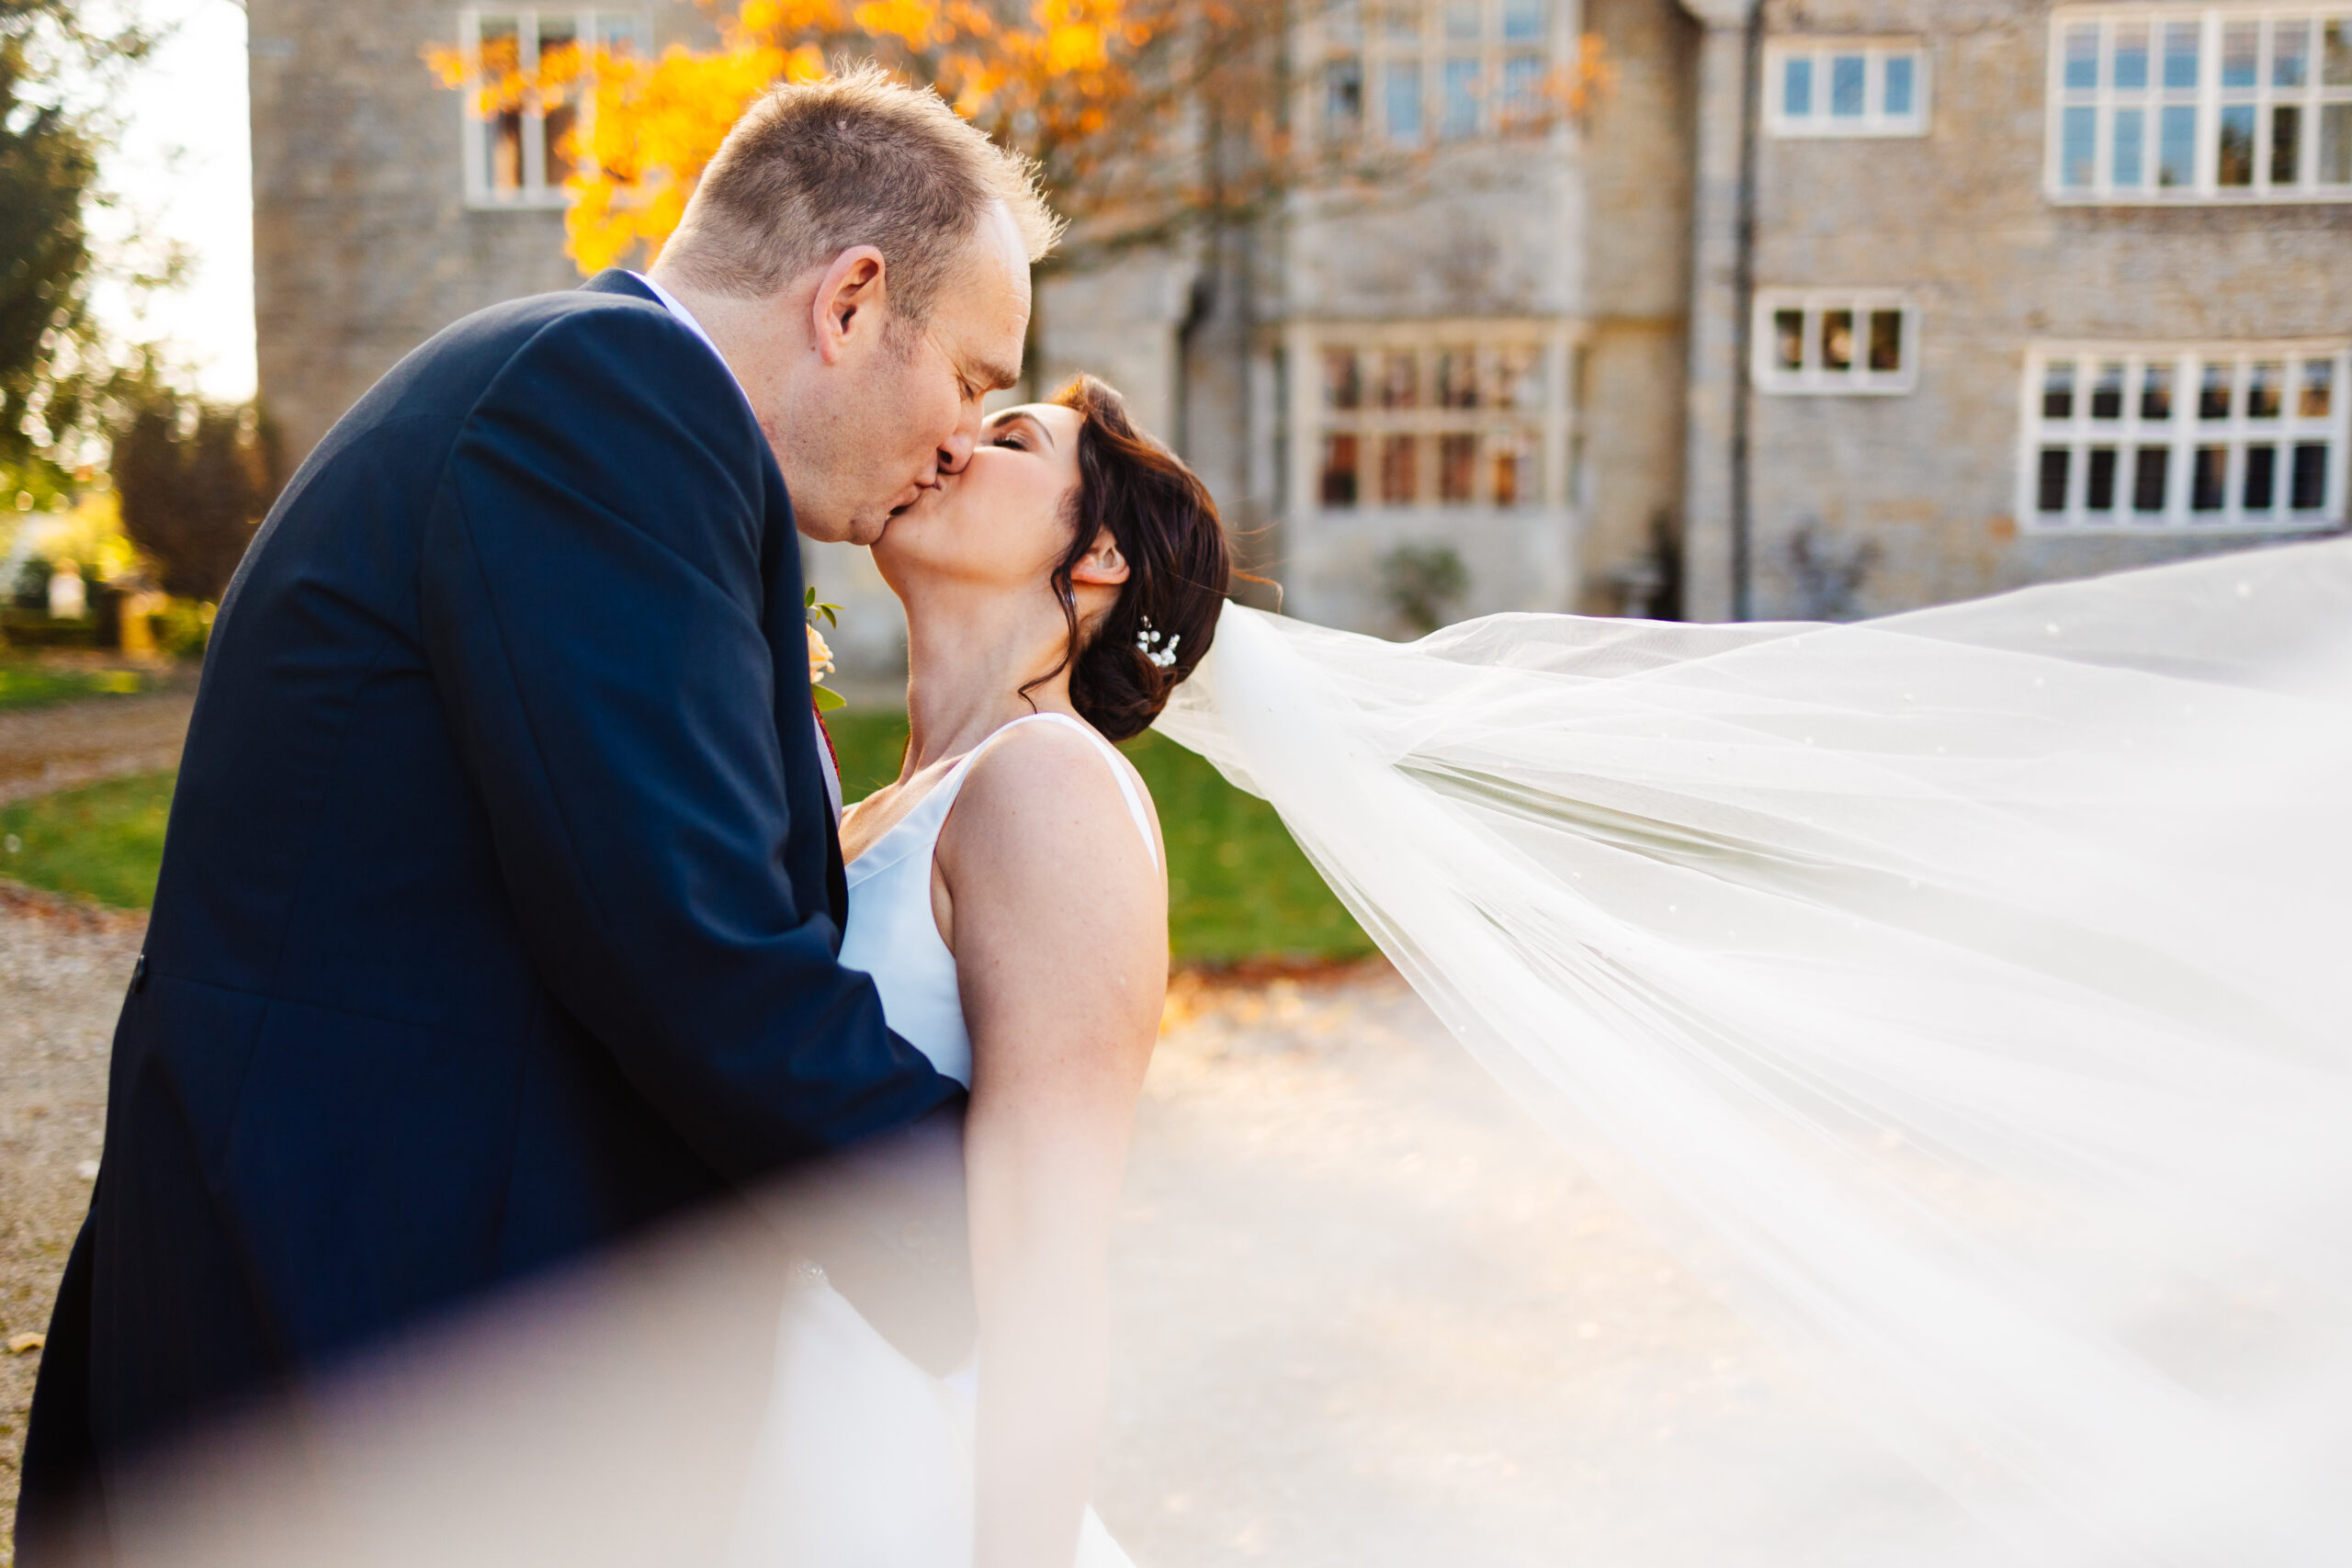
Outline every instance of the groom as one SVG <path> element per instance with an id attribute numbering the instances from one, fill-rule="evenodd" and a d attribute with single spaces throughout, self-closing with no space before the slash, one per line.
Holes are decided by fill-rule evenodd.
<path id="1" fill-rule="evenodd" d="M 954 1105 L 961 1090 L 887 1029 L 871 982 L 836 962 L 844 897 L 831 770 L 811 711 L 797 536 L 870 543 L 901 508 L 969 459 L 984 395 L 1016 379 L 1030 304 L 1028 269 L 1056 230 L 1024 170 L 933 96 L 857 73 L 772 92 L 733 130 L 650 278 L 606 271 L 577 292 L 514 301 L 458 322 L 395 367 L 319 444 L 258 536 L 221 607 L 182 769 L 153 920 L 115 1034 L 104 1168 L 59 1294 L 24 1458 L 18 1562 L 45 1568 L 114 1463 L 398 1328 L 833 1149 Z"/>

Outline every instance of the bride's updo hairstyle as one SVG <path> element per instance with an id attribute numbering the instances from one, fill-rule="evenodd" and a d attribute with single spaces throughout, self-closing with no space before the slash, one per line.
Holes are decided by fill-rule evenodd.
<path id="1" fill-rule="evenodd" d="M 1070 698 L 1081 717 L 1111 740 L 1124 740 L 1145 730 L 1210 649 L 1230 570 L 1227 544 L 1214 501 L 1205 487 L 1174 454 L 1134 426 L 1120 393 L 1093 377 L 1080 375 L 1051 400 L 1082 417 L 1078 450 L 1080 481 L 1070 500 L 1073 541 L 1050 579 L 1070 627 Z M 1115 604 L 1090 628 L 1080 629 L 1070 575 L 1103 529 L 1108 529 L 1130 571 Z"/>

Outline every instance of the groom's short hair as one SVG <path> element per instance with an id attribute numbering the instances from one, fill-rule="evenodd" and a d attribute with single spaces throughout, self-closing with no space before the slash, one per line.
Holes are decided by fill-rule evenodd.
<path id="1" fill-rule="evenodd" d="M 907 86 L 869 63 L 822 80 L 783 85 L 771 89 L 742 116 L 712 158 L 663 256 L 702 288 L 742 298 L 763 299 L 852 246 L 872 244 L 885 258 L 891 313 L 903 326 L 923 325 L 992 204 L 1004 203 L 1034 263 L 1050 250 L 1062 226 L 1044 199 L 1034 163 L 998 145 L 930 90 Z"/>

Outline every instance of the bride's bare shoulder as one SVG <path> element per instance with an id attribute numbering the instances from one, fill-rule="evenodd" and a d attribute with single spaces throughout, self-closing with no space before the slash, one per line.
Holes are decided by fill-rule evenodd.
<path id="1" fill-rule="evenodd" d="M 1106 742 L 1069 722 L 1021 724 L 990 743 L 974 763 L 947 823 L 959 850 L 978 856 L 1043 854 L 1066 865 L 1070 855 L 1103 863 L 1104 869 L 1140 870 L 1156 884 L 1160 859 L 1159 826 L 1148 787 L 1131 763 Z"/>

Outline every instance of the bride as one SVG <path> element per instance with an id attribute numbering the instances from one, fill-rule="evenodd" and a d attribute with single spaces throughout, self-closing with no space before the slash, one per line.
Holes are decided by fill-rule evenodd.
<path id="1" fill-rule="evenodd" d="M 909 617 L 910 736 L 899 778 L 849 810 L 841 827 L 851 895 L 842 962 L 873 974 L 891 1027 L 972 1091 L 965 1137 L 972 1261 L 980 1330 L 977 1366 L 942 1382 L 902 1358 L 820 1278 L 802 1278 L 786 1305 L 773 1405 L 736 1542 L 737 1562 L 837 1565 L 1120 1565 L 1126 1562 L 1087 1508 L 1108 1360 L 1105 1256 L 1132 1122 L 1161 1013 L 1168 962 L 1164 853 L 1144 782 L 1111 743 L 1141 733 L 1210 648 L 1227 577 L 1227 547 L 1208 492 L 1174 457 L 1134 428 L 1116 392 L 1083 377 L 1051 401 L 996 413 L 965 470 L 894 518 L 874 558 Z"/>
<path id="2" fill-rule="evenodd" d="M 2352 544 L 2330 540 L 2050 587 L 1855 626 L 1683 626 L 1502 615 L 1397 646 L 1222 606 L 1226 548 L 1206 492 L 1085 378 L 1050 403 L 1000 412 L 967 472 L 894 521 L 875 557 L 909 611 L 911 739 L 901 775 L 845 821 L 853 898 L 842 958 L 875 974 L 892 1026 L 973 1089 L 967 1157 L 980 1334 L 976 1365 L 937 1381 L 898 1355 L 818 1276 L 803 1277 L 785 1307 L 772 1405 L 734 1539 L 740 1562 L 1114 1566 L 1126 1561 L 1084 1506 L 1104 1393 L 1104 1247 L 1166 971 L 1163 855 L 1142 783 L 1109 744 L 1152 724 L 1274 805 L 1318 870 L 1456 1036 L 1694 1269 L 1912 1463 L 1972 1506 L 1992 1562 L 2330 1563 L 2352 1531 L 2339 1474 L 2352 1446 Z"/>

